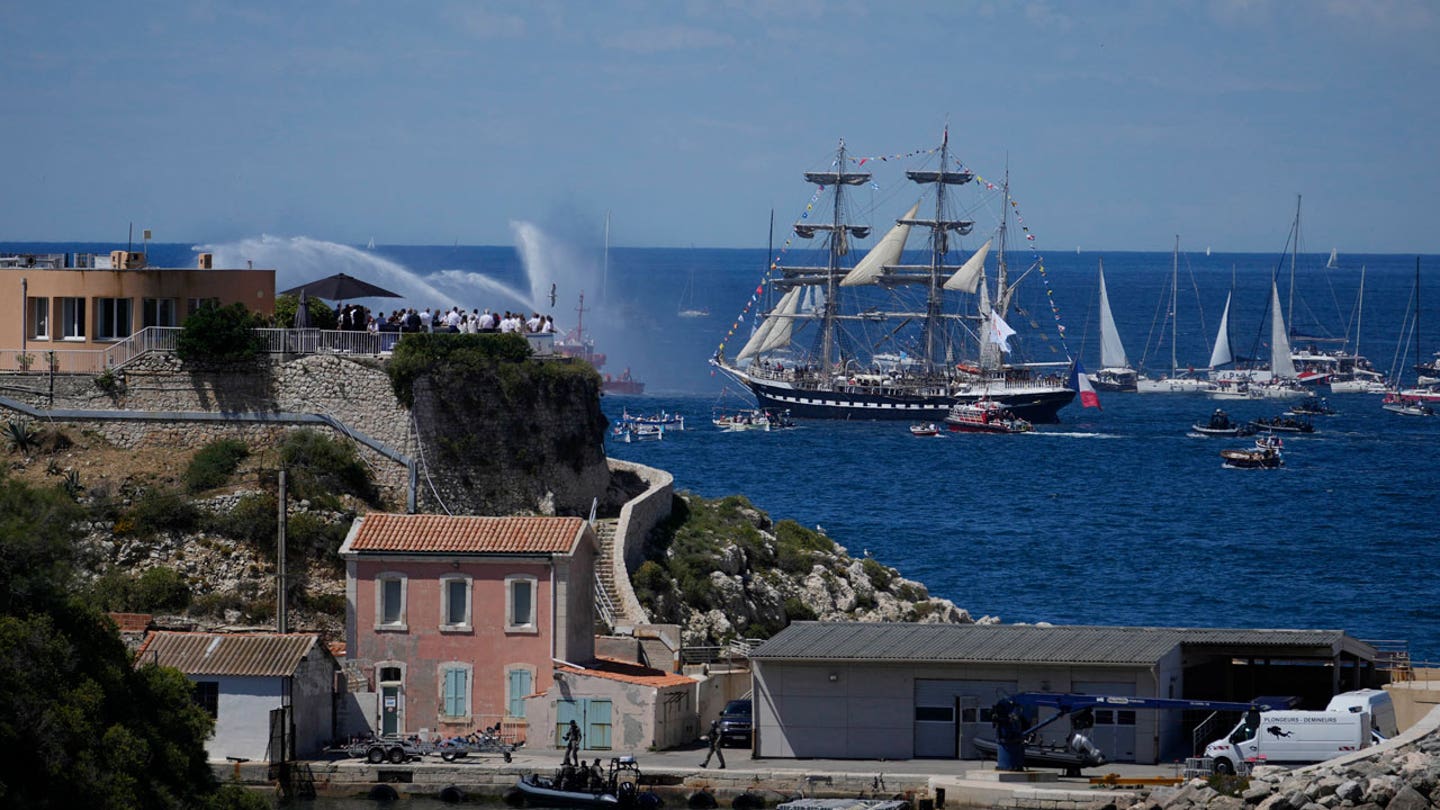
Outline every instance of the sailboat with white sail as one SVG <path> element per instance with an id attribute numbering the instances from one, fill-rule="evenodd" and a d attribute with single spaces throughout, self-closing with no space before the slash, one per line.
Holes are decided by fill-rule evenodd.
<path id="1" fill-rule="evenodd" d="M 796 418 L 939 421 L 958 403 L 993 400 L 1030 422 L 1055 423 L 1059 410 L 1074 399 L 1077 391 L 1066 384 L 1072 363 L 1021 363 L 1014 357 L 1026 344 L 1011 346 L 1015 330 L 1005 321 L 1017 286 L 1031 271 L 1011 280 L 1005 256 L 1006 223 L 1012 214 L 1007 185 L 984 184 L 981 206 L 1001 202 L 998 232 L 963 263 L 955 265 L 951 257 L 976 222 L 958 216 L 953 196 L 976 175 L 958 167 L 948 145 L 948 129 L 940 147 L 922 152 L 939 165 L 905 171 L 907 178 L 925 189 L 926 197 L 909 208 L 864 256 L 851 266 L 852 241 L 869 237 L 871 227 L 848 221 L 847 192 L 871 181 L 841 141 L 830 168 L 803 175 L 818 196 L 792 228 L 797 238 L 824 240 L 811 262 L 799 256 L 793 264 L 773 255 L 761 291 L 758 324 L 742 348 L 731 357 L 723 343 L 710 362 L 749 389 L 762 408 L 789 409 Z M 912 231 L 925 232 L 925 261 L 904 264 L 905 245 Z M 985 262 L 992 247 L 996 249 L 995 281 L 988 279 Z"/>
<path id="2" fill-rule="evenodd" d="M 1179 236 L 1176 234 L 1172 262 L 1172 274 L 1170 286 L 1169 320 L 1171 329 L 1170 342 L 1170 372 L 1155 381 L 1144 375 L 1138 377 L 1136 390 L 1141 393 L 1194 393 L 1206 391 L 1210 386 L 1210 381 L 1198 373 L 1190 366 L 1182 370 L 1178 365 L 1176 343 L 1178 335 L 1178 254 Z"/>
<path id="3" fill-rule="evenodd" d="M 1332 248 L 1328 260 L 1325 266 L 1326 269 L 1338 269 L 1339 266 L 1338 261 L 1338 249 L 1333 247 Z"/>
<path id="4" fill-rule="evenodd" d="M 1269 378 L 1250 384 L 1250 394 L 1256 398 L 1276 398 L 1281 399 L 1303 397 L 1307 392 L 1299 385 L 1284 316 L 1280 303 L 1277 284 L 1272 278 L 1271 321 L 1270 343 L 1271 347 L 1270 370 Z"/>
<path id="5" fill-rule="evenodd" d="M 1359 354 L 1359 338 L 1363 321 L 1363 313 L 1366 267 L 1362 265 L 1357 300 L 1355 355 L 1358 360 L 1348 375 L 1338 378 L 1332 378 L 1330 384 L 1331 392 L 1336 394 L 1355 393 L 1384 394 L 1387 390 L 1384 375 L 1368 367 Z"/>
<path id="6" fill-rule="evenodd" d="M 681 296 L 678 312 L 678 316 L 684 318 L 700 318 L 709 316 L 708 307 L 697 306 L 694 299 L 694 271 L 692 267 L 686 284 Z"/>
<path id="7" fill-rule="evenodd" d="M 1135 391 L 1137 386 L 1137 372 L 1130 364 L 1118 332 L 1110 305 L 1104 275 L 1102 258 L 1099 263 L 1099 281 L 1101 344 L 1101 368 L 1088 376 L 1095 390 L 1114 391 Z"/>

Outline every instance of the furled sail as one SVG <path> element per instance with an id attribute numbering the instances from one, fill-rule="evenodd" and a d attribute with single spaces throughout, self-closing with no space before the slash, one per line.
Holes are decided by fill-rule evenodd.
<path id="1" fill-rule="evenodd" d="M 1233 356 L 1229 338 L 1228 314 L 1232 297 L 1227 293 L 1227 300 L 1222 315 L 1219 328 L 1208 367 L 1214 369 L 1233 361 Z"/>
<path id="2" fill-rule="evenodd" d="M 901 220 L 886 233 L 882 238 L 840 282 L 840 286 L 852 286 L 872 284 L 876 283 L 884 271 L 885 266 L 897 263 L 902 255 L 911 225 L 903 223 L 917 214 L 920 202 L 917 202 Z"/>
<path id="3" fill-rule="evenodd" d="M 1296 372 L 1291 354 L 1291 350 L 1277 288 L 1272 280 L 1272 293 L 1271 366 L 1272 376 L 1278 378 L 1296 378 Z"/>
<path id="4" fill-rule="evenodd" d="M 765 341 L 760 347 L 759 352 L 767 352 L 789 345 L 796 314 L 799 308 L 800 298 L 803 288 L 796 287 L 792 289 L 783 296 L 767 323 L 773 322 L 774 325 Z"/>
<path id="5" fill-rule="evenodd" d="M 993 240 L 987 240 L 981 248 L 949 279 L 943 284 L 943 289 L 953 291 L 962 291 L 967 293 L 974 294 L 983 275 L 984 262 Z"/>
<path id="6" fill-rule="evenodd" d="M 1106 368 L 1128 368 L 1129 364 L 1113 316 L 1109 301 L 1103 273 L 1103 262 L 1100 266 L 1099 280 L 1101 333 L 1101 365 Z"/>

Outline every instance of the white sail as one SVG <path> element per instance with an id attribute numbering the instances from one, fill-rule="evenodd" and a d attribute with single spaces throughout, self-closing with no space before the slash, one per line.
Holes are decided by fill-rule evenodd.
<path id="1" fill-rule="evenodd" d="M 1272 281 L 1272 295 L 1271 366 L 1272 376 L 1278 378 L 1296 378 L 1296 372 L 1291 355 L 1291 349 L 1276 286 Z"/>
<path id="2" fill-rule="evenodd" d="M 803 288 L 795 287 L 784 296 L 769 319 L 774 325 L 759 351 L 768 352 L 789 345 L 795 320 L 793 317 L 798 311 Z"/>
<path id="3" fill-rule="evenodd" d="M 756 354 L 761 348 L 780 319 L 771 317 L 765 320 L 758 325 L 745 345 L 735 358 L 736 362 L 740 362 Z M 775 310 L 777 313 L 790 295 L 803 288 L 796 287 L 782 297 Z"/>
<path id="4" fill-rule="evenodd" d="M 943 289 L 951 291 L 962 291 L 971 294 L 975 293 L 983 274 L 984 262 L 993 240 L 987 240 L 981 248 L 949 279 L 943 284 Z"/>
<path id="5" fill-rule="evenodd" d="M 1338 266 L 1338 249 L 1333 247 L 1326 265 L 1326 269 L 1336 269 Z"/>
<path id="6" fill-rule="evenodd" d="M 1100 266 L 1099 280 L 1101 332 L 1101 366 L 1108 368 L 1128 368 L 1129 364 L 1112 313 L 1108 298 L 1103 271 L 1103 261 Z"/>
<path id="7" fill-rule="evenodd" d="M 872 284 L 876 283 L 884 271 L 885 266 L 896 264 L 901 258 L 911 225 L 905 224 L 917 215 L 920 202 L 917 202 L 882 238 L 840 282 L 840 286 L 852 286 Z"/>
<path id="8" fill-rule="evenodd" d="M 1219 328 L 1208 366 L 1213 369 L 1233 361 L 1233 356 L 1229 338 L 1228 316 L 1231 300 L 1231 296 L 1227 293 L 1227 300 L 1222 315 Z"/>

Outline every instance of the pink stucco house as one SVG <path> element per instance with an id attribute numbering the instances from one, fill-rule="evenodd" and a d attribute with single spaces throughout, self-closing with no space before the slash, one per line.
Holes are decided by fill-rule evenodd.
<path id="1" fill-rule="evenodd" d="M 347 657 L 365 673 L 373 699 L 357 707 L 377 733 L 413 733 L 426 729 L 444 734 L 463 733 L 498 724 L 522 739 L 527 733 L 526 698 L 551 690 L 555 665 L 594 659 L 594 563 L 597 545 L 594 532 L 583 519 L 571 517 L 489 517 L 369 513 L 356 520 L 340 550 L 347 571 Z M 549 730 L 539 727 L 533 733 L 546 740 Z"/>

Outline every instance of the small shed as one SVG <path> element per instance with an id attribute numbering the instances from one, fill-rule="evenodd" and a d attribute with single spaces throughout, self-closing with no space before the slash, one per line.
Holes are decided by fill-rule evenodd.
<path id="1" fill-rule="evenodd" d="M 673 748 L 698 738 L 697 680 L 685 675 L 668 672 L 625 661 L 599 657 L 583 665 L 565 664 L 556 666 L 548 692 L 527 699 L 535 731 L 544 730 L 545 737 L 533 736 L 530 744 L 563 747 L 563 731 L 573 719 L 582 729 L 582 748 L 589 751 L 629 751 Z"/>
<path id="2" fill-rule="evenodd" d="M 317 634 L 291 633 L 215 633 L 158 631 L 150 633 L 137 654 L 136 666 L 155 664 L 179 669 L 194 683 L 196 700 L 216 719 L 215 732 L 205 747 L 210 761 L 232 760 L 277 762 L 314 756 L 326 746 L 334 732 L 334 686 L 339 666 Z"/>

